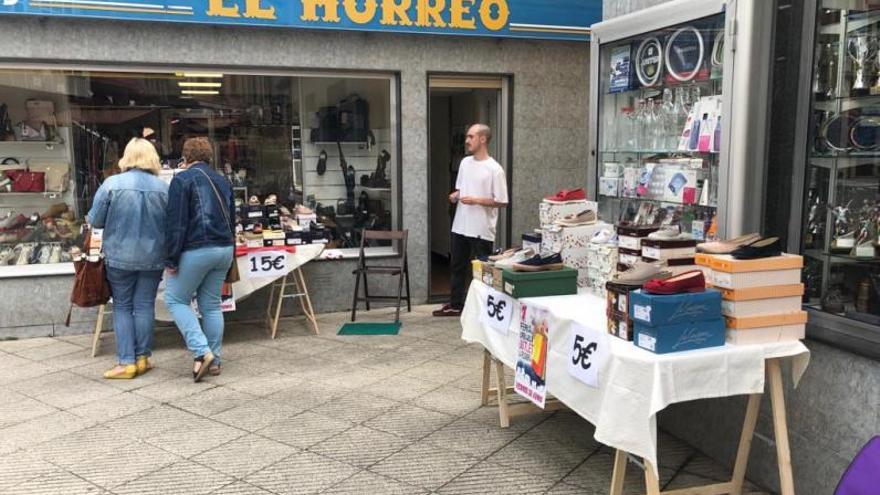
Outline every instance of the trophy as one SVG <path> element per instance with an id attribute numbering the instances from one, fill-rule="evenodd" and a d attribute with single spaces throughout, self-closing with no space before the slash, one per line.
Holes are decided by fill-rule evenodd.
<path id="1" fill-rule="evenodd" d="M 854 74 L 851 96 L 863 96 L 869 93 L 869 88 L 872 83 L 874 69 L 876 68 L 877 43 L 875 39 L 866 35 L 859 35 L 849 39 L 847 47 L 847 52 L 852 61 Z"/>

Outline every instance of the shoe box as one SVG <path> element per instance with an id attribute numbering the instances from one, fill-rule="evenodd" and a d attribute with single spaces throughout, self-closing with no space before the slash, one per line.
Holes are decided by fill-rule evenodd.
<path id="1" fill-rule="evenodd" d="M 510 270 L 504 270 L 502 276 L 503 292 L 515 298 L 536 297 L 577 294 L 577 282 L 578 272 L 574 269 L 565 267 L 561 269 L 537 272 L 517 272 Z"/>
<path id="2" fill-rule="evenodd" d="M 634 341 L 637 346 L 655 353 L 667 353 L 721 346 L 725 343 L 726 326 L 721 314 L 721 292 L 713 289 L 708 289 L 702 292 L 667 295 L 657 295 L 638 290 L 631 293 L 629 299 L 631 317 L 634 323 Z"/>
<path id="3" fill-rule="evenodd" d="M 641 260 L 642 256 L 642 244 L 646 239 L 648 235 L 658 230 L 657 226 L 640 226 L 618 225 L 617 228 L 619 253 L 618 260 L 621 265 L 631 266 Z"/>
<path id="4" fill-rule="evenodd" d="M 733 344 L 757 344 L 804 339 L 808 314 L 802 310 L 802 298 L 805 286 L 800 282 L 803 260 L 801 256 L 786 254 L 780 256 L 749 260 L 738 260 L 729 255 L 711 255 L 699 254 L 695 261 L 711 273 L 707 280 L 722 293 L 722 310 L 727 326 L 727 341 Z"/>
<path id="5" fill-rule="evenodd" d="M 607 329 L 608 333 L 623 340 L 632 342 L 634 337 L 633 332 L 633 321 L 626 315 L 612 310 L 607 316 Z"/>
<path id="6" fill-rule="evenodd" d="M 573 226 L 545 225 L 542 229 L 542 238 L 541 251 L 546 252 L 560 253 L 565 266 L 576 269 L 585 269 L 589 268 L 590 252 L 590 241 L 594 235 L 604 229 L 611 229 L 610 225 L 603 222 L 596 222 L 589 225 Z"/>
<path id="7" fill-rule="evenodd" d="M 284 231 L 278 230 L 265 230 L 262 232 L 263 244 L 264 247 L 282 247 L 286 245 L 286 235 Z"/>
<path id="8" fill-rule="evenodd" d="M 553 222 L 566 216 L 580 213 L 586 210 L 598 211 L 598 203 L 593 201 L 583 200 L 579 200 L 562 203 L 551 202 L 547 200 L 543 200 L 539 205 L 539 218 L 541 226 L 553 224 Z"/>
<path id="9" fill-rule="evenodd" d="M 312 222 L 317 223 L 317 216 L 314 212 L 310 214 L 296 214 L 296 219 L 301 227 L 308 228 Z"/>
<path id="10" fill-rule="evenodd" d="M 538 232 L 533 232 L 531 233 L 524 233 L 521 238 L 522 242 L 522 249 L 533 249 L 534 252 L 540 252 L 542 243 L 542 233 Z"/>
<path id="11" fill-rule="evenodd" d="M 246 246 L 249 248 L 259 248 L 264 246 L 264 240 L 262 234 L 255 234 L 251 232 L 246 232 L 244 235 L 246 242 Z"/>
<path id="12" fill-rule="evenodd" d="M 301 231 L 291 231 L 285 232 L 285 245 L 290 246 L 294 246 L 306 244 L 310 243 L 311 236 L 309 232 L 300 230 Z"/>
<path id="13" fill-rule="evenodd" d="M 658 240 L 645 238 L 641 242 L 641 254 L 644 261 L 652 262 L 663 261 L 676 261 L 682 264 L 695 265 L 694 259 L 696 255 L 696 240 Z"/>
<path id="14" fill-rule="evenodd" d="M 630 313 L 630 306 L 629 302 L 631 293 L 638 289 L 638 286 L 629 286 L 606 282 L 605 286 L 606 298 L 606 312 L 608 333 L 628 341 L 633 341 L 633 323 Z"/>
<path id="15" fill-rule="evenodd" d="M 606 283 L 611 280 L 617 271 L 618 255 L 618 248 L 612 244 L 601 244 L 591 243 L 588 249 L 589 253 L 586 284 L 584 286 L 595 292 L 604 295 L 606 291 Z M 580 276 L 579 278 L 579 286 L 581 286 Z"/>

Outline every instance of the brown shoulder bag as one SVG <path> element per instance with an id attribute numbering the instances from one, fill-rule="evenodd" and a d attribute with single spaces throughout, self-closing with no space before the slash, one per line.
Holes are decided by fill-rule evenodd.
<path id="1" fill-rule="evenodd" d="M 88 256 L 91 239 L 91 228 L 86 227 L 81 256 L 74 261 L 75 277 L 70 299 L 71 303 L 66 320 L 66 326 L 70 325 L 71 312 L 74 305 L 85 308 L 98 306 L 108 303 L 111 297 L 110 285 L 106 278 L 106 270 L 103 255 L 92 257 Z"/>

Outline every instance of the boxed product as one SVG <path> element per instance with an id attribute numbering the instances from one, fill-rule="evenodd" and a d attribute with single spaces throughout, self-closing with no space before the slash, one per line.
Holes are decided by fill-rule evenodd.
<path id="1" fill-rule="evenodd" d="M 554 203 L 544 199 L 539 206 L 539 218 L 541 226 L 550 224 L 559 219 L 572 214 L 577 214 L 587 210 L 598 211 L 598 205 L 596 202 L 584 200 L 578 200 L 562 203 Z"/>
<path id="2" fill-rule="evenodd" d="M 277 205 L 268 205 L 264 207 L 264 217 L 271 219 L 276 219 L 280 217 L 279 209 Z"/>
<path id="3" fill-rule="evenodd" d="M 606 297 L 607 305 L 606 314 L 610 316 L 614 312 L 630 317 L 630 295 L 640 287 L 617 284 L 613 282 L 607 282 L 605 286 L 606 290 Z"/>
<path id="4" fill-rule="evenodd" d="M 748 272 L 734 273 L 724 272 L 713 269 L 711 272 L 710 283 L 717 288 L 737 289 L 754 288 L 767 286 L 782 285 L 790 285 L 799 283 L 801 279 L 801 269 L 776 270 L 756 272 Z"/>
<path id="5" fill-rule="evenodd" d="M 618 261 L 619 265 L 631 266 L 637 263 L 642 259 L 641 254 L 641 250 L 634 250 L 621 247 L 618 250 Z"/>
<path id="6" fill-rule="evenodd" d="M 645 238 L 641 242 L 642 257 L 649 261 L 661 261 L 687 259 L 692 261 L 688 264 L 694 264 L 693 260 L 696 255 L 696 240 L 658 240 Z"/>
<path id="7" fill-rule="evenodd" d="M 492 274 L 492 287 L 497 290 L 503 292 L 503 267 L 493 265 L 490 267 Z"/>
<path id="8" fill-rule="evenodd" d="M 597 222 L 590 225 L 567 227 L 556 225 L 545 225 L 542 230 L 542 240 L 541 251 L 560 253 L 566 266 L 577 269 L 583 269 L 588 267 L 590 241 L 595 234 L 603 229 L 610 229 L 610 225 L 603 222 Z"/>
<path id="9" fill-rule="evenodd" d="M 569 295 L 577 293 L 577 271 L 568 267 L 558 270 L 535 272 L 517 272 L 510 270 L 503 270 L 503 289 L 505 293 L 515 298 L 538 297 L 560 295 Z"/>
<path id="10" fill-rule="evenodd" d="M 300 226 L 308 228 L 312 222 L 317 222 L 317 216 L 314 212 L 310 214 L 297 214 L 296 219 Z"/>
<path id="11" fill-rule="evenodd" d="M 492 287 L 494 284 L 494 274 L 492 270 L 493 266 L 490 262 L 485 262 L 481 274 L 481 281 L 486 285 Z"/>
<path id="12" fill-rule="evenodd" d="M 768 315 L 764 315 L 741 317 L 726 317 L 727 327 L 734 329 L 751 329 L 777 326 L 806 324 L 808 317 L 807 311 L 798 311 L 791 313 L 783 313 Z"/>
<path id="13" fill-rule="evenodd" d="M 287 244 L 285 239 L 263 239 L 263 247 L 283 247 Z"/>
<path id="14" fill-rule="evenodd" d="M 599 194 L 604 196 L 619 197 L 622 186 L 622 179 L 617 177 L 599 177 Z"/>
<path id="15" fill-rule="evenodd" d="M 802 297 L 804 293 L 804 284 L 793 284 L 791 285 L 760 287 L 736 290 L 726 289 L 720 289 L 722 296 L 722 315 L 732 317 L 744 317 L 799 312 L 802 308 Z"/>
<path id="16" fill-rule="evenodd" d="M 708 289 L 702 292 L 667 295 L 657 295 L 638 290 L 631 293 L 629 297 L 630 310 L 629 314 L 636 323 L 656 327 L 662 327 L 687 323 L 707 321 L 713 321 L 721 319 L 721 293 L 713 289 Z"/>
<path id="17" fill-rule="evenodd" d="M 298 245 L 307 244 L 309 240 L 309 233 L 302 231 L 292 231 L 285 233 L 285 244 L 289 246 L 294 246 Z"/>
<path id="18" fill-rule="evenodd" d="M 472 269 L 472 276 L 473 280 L 477 280 L 482 281 L 483 265 L 483 261 L 475 259 L 471 261 Z"/>
<path id="19" fill-rule="evenodd" d="M 650 234 L 658 230 L 658 226 L 637 226 L 617 225 L 618 243 L 619 247 L 631 250 L 641 250 L 643 240 Z"/>
<path id="20" fill-rule="evenodd" d="M 262 205 L 243 205 L 243 212 L 242 216 L 247 219 L 253 221 L 262 221 L 264 218 L 264 209 Z"/>
<path id="21" fill-rule="evenodd" d="M 633 322 L 626 314 L 615 312 L 609 312 L 607 319 L 607 325 L 608 333 L 624 340 L 633 341 Z"/>
<path id="22" fill-rule="evenodd" d="M 769 343 L 800 340 L 805 338 L 805 324 L 797 324 L 793 325 L 785 325 L 748 329 L 727 329 L 727 342 L 731 344 L 738 345 L 760 344 Z"/>
<path id="23" fill-rule="evenodd" d="M 522 234 L 522 249 L 533 249 L 534 252 L 540 252 L 541 248 L 542 240 L 542 234 L 537 232 L 528 233 Z"/>
<path id="24" fill-rule="evenodd" d="M 263 235 L 259 234 L 254 234 L 247 231 L 244 235 L 246 240 L 246 244 L 248 248 L 256 248 L 263 247 L 264 243 Z"/>
<path id="25" fill-rule="evenodd" d="M 724 320 L 720 317 L 714 320 L 698 321 L 670 325 L 654 326 L 647 325 L 635 320 L 634 333 L 634 341 L 635 345 L 646 350 L 659 354 L 722 346 L 725 344 L 726 328 Z"/>

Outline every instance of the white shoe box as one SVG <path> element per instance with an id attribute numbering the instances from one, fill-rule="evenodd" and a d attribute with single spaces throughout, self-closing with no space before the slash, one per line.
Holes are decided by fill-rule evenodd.
<path id="1" fill-rule="evenodd" d="M 801 269 L 794 269 L 748 272 L 740 272 L 734 273 L 711 270 L 711 283 L 715 286 L 727 289 L 739 289 L 783 285 L 797 284 L 801 283 Z"/>
<path id="2" fill-rule="evenodd" d="M 608 229 L 612 227 L 602 221 L 589 225 L 570 227 L 564 227 L 557 225 L 545 225 L 542 229 L 542 251 L 560 253 L 566 266 L 577 269 L 587 269 L 590 257 L 590 241 L 595 234 L 603 229 Z"/>
<path id="3" fill-rule="evenodd" d="M 805 338 L 805 324 L 798 324 L 796 325 L 787 325 L 757 328 L 743 329 L 727 329 L 726 339 L 729 344 L 739 345 L 760 344 L 800 340 Z"/>
<path id="4" fill-rule="evenodd" d="M 742 317 L 766 315 L 772 315 L 782 313 L 799 312 L 802 308 L 802 297 L 798 296 L 788 297 L 738 301 L 730 300 L 722 300 L 722 315 L 732 317 Z"/>
<path id="5" fill-rule="evenodd" d="M 556 220 L 572 214 L 577 214 L 587 210 L 598 211 L 598 203 L 593 201 L 580 200 L 563 203 L 554 203 L 544 199 L 539 205 L 539 218 L 541 226 L 551 224 Z"/>

